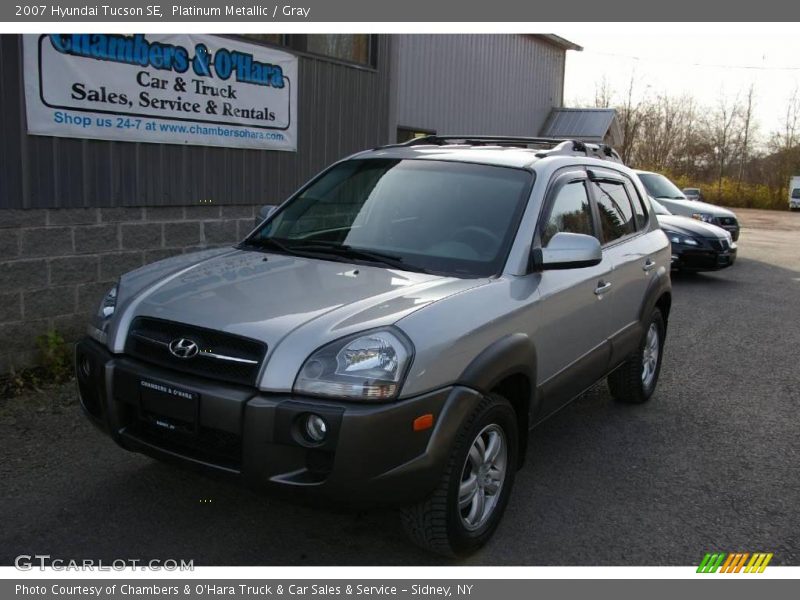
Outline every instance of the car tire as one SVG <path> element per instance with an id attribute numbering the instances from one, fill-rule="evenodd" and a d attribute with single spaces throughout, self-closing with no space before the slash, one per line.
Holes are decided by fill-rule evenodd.
<path id="1" fill-rule="evenodd" d="M 637 349 L 625 362 L 608 376 L 607 381 L 612 396 L 619 401 L 629 403 L 643 403 L 650 399 L 656 387 L 661 368 L 666 327 L 661 311 L 657 307 L 651 314 Z"/>
<path id="2" fill-rule="evenodd" d="M 437 487 L 426 499 L 414 505 L 401 509 L 401 516 L 404 529 L 412 541 L 428 551 L 451 557 L 468 554 L 478 549 L 490 539 L 503 515 L 513 486 L 518 462 L 518 432 L 516 415 L 509 401 L 497 394 L 490 394 L 484 398 L 459 431 L 443 474 Z"/>

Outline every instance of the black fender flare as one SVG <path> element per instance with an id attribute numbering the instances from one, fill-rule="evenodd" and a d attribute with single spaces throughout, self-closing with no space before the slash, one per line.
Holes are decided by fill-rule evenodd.
<path id="1" fill-rule="evenodd" d="M 514 407 L 520 416 L 518 424 L 519 442 L 519 465 L 523 465 L 528 439 L 528 434 L 539 407 L 536 376 L 537 356 L 535 345 L 528 335 L 521 333 L 514 333 L 500 338 L 487 347 L 470 362 L 460 375 L 458 383 L 476 390 L 483 394 L 488 394 L 506 378 L 516 375 L 524 375 L 528 382 L 528 388 L 524 403 L 517 402 Z"/>
<path id="2" fill-rule="evenodd" d="M 657 276 L 652 278 L 646 292 L 640 310 L 639 317 L 639 321 L 642 325 L 648 319 L 652 311 L 661 298 L 666 294 L 669 298 L 670 306 L 671 304 L 671 281 L 668 273 L 664 274 L 658 273 Z M 663 314 L 666 324 L 669 314 Z"/>

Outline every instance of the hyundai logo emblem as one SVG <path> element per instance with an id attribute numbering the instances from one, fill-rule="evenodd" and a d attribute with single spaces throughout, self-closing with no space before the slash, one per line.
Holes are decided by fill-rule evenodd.
<path id="1" fill-rule="evenodd" d="M 175 338 L 169 345 L 169 350 L 173 356 L 183 359 L 189 359 L 195 357 L 199 352 L 199 347 L 197 343 L 190 339 L 186 338 Z"/>

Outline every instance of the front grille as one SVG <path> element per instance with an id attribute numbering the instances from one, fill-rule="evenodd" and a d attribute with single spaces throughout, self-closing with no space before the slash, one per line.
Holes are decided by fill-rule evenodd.
<path id="1" fill-rule="evenodd" d="M 727 226 L 736 226 L 737 222 L 735 218 L 731 217 L 717 217 L 716 220 L 718 225 Z"/>
<path id="2" fill-rule="evenodd" d="M 212 379 L 246 385 L 255 385 L 260 365 L 266 352 L 266 345 L 255 340 L 218 331 L 180 323 L 147 317 L 140 317 L 135 319 L 128 334 L 125 349 L 126 354 L 146 362 L 170 369 Z M 200 349 L 196 356 L 189 358 L 179 358 L 170 351 L 170 345 L 173 341 L 183 338 L 193 341 Z"/>
<path id="3" fill-rule="evenodd" d="M 197 433 L 192 433 L 168 430 L 148 421 L 140 420 L 134 422 L 125 429 L 125 433 L 143 442 L 174 453 L 207 463 L 230 469 L 240 470 L 242 459 L 242 439 L 240 435 L 209 428 L 201 427 Z"/>
<path id="4" fill-rule="evenodd" d="M 726 240 L 714 239 L 716 240 L 709 240 L 710 245 L 714 250 L 721 251 L 728 250 L 730 247 L 728 241 Z"/>

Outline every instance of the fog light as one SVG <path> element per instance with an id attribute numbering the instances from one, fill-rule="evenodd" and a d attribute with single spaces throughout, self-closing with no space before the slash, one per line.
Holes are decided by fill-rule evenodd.
<path id="1" fill-rule="evenodd" d="M 315 443 L 319 443 L 323 441 L 327 434 L 327 425 L 323 418 L 315 414 L 310 414 L 306 417 L 305 424 L 305 433 L 308 440 Z"/>

